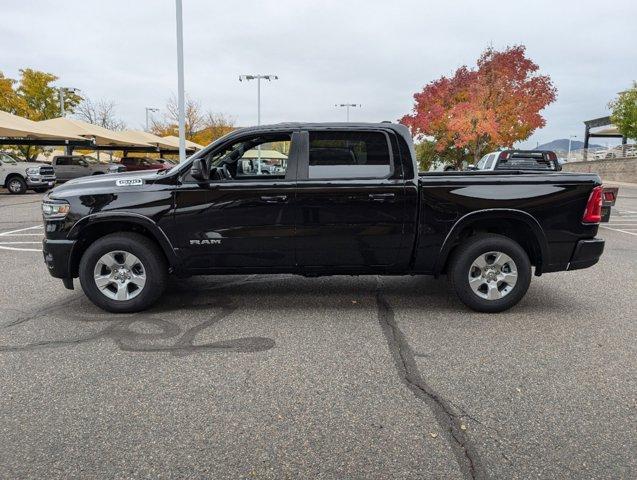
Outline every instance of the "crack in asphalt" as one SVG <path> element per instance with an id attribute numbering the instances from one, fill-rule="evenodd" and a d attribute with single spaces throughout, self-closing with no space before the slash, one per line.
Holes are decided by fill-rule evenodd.
<path id="1" fill-rule="evenodd" d="M 376 295 L 379 322 L 391 353 L 400 378 L 418 399 L 422 400 L 429 406 L 454 453 L 457 462 L 465 477 L 472 479 L 484 479 L 488 477 L 482 466 L 479 454 L 463 428 L 462 417 L 467 415 L 450 401 L 445 399 L 426 382 L 416 365 L 415 356 L 404 334 L 397 324 L 395 318 L 394 313 L 383 293 L 381 280 L 377 277 L 378 285 Z"/>

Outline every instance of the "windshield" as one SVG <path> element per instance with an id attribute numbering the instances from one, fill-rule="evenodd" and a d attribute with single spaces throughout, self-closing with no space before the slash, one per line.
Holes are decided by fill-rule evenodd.
<path id="1" fill-rule="evenodd" d="M 0 160 L 4 163 L 15 165 L 17 164 L 17 162 L 12 156 L 2 153 L 4 154 L 0 154 Z"/>

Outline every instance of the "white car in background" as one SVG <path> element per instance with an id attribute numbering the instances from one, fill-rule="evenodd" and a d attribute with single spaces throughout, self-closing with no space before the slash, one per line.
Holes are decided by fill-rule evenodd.
<path id="1" fill-rule="evenodd" d="M 39 163 L 18 161 L 10 153 L 4 152 L 0 152 L 0 185 L 7 189 L 12 194 L 24 194 L 28 189 L 41 193 L 53 188 L 56 182 L 56 178 L 53 167 Z"/>
<path id="2" fill-rule="evenodd" d="M 496 170 L 509 170 L 558 171 L 562 170 L 561 165 L 555 152 L 547 150 L 502 150 L 504 151 L 492 152 L 484 155 L 476 165 L 468 165 L 467 170 L 493 171 Z"/>

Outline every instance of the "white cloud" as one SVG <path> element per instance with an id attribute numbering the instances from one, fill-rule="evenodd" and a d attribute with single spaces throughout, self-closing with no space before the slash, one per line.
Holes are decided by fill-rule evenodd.
<path id="1" fill-rule="evenodd" d="M 410 110 L 413 94 L 429 81 L 452 72 L 461 64 L 472 64 L 489 43 L 498 48 L 517 43 L 526 44 L 528 55 L 553 79 L 559 91 L 558 101 L 546 110 L 547 127 L 533 136 L 529 143 L 583 133 L 583 120 L 607 114 L 607 103 L 636 78 L 634 47 L 637 37 L 634 21 L 637 9 L 634 0 L 608 1 L 602 10 L 598 2 L 523 2 L 467 1 L 444 2 L 406 1 L 316 1 L 288 0 L 219 2 L 184 0 L 186 87 L 192 97 L 200 99 L 206 108 L 234 115 L 241 126 L 256 122 L 256 84 L 237 82 L 239 73 L 276 73 L 281 80 L 263 86 L 263 122 L 343 120 L 344 112 L 333 107 L 334 103 L 349 101 L 364 104 L 351 114 L 353 119 L 370 121 L 395 120 Z M 78 87 L 88 96 L 115 100 L 121 116 L 132 126 L 142 126 L 146 105 L 161 106 L 176 89 L 174 1 L 39 1 L 5 2 L 0 37 L 3 52 L 0 70 L 15 77 L 19 68 L 32 67 L 60 75 L 60 84 Z"/>

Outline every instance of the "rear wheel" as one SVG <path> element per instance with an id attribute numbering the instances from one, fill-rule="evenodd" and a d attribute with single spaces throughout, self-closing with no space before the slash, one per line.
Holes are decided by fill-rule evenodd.
<path id="1" fill-rule="evenodd" d="M 9 178 L 6 184 L 8 191 L 12 194 L 24 194 L 27 189 L 27 185 L 25 180 L 18 176 L 14 176 Z"/>
<path id="2" fill-rule="evenodd" d="M 167 266 L 163 254 L 155 243 L 142 235 L 127 232 L 108 235 L 92 243 L 81 258 L 79 269 L 79 277 L 83 291 L 94 304 L 105 310 L 116 313 L 141 311 L 154 304 L 164 291 L 167 280 Z"/>
<path id="3" fill-rule="evenodd" d="M 449 271 L 449 277 L 456 293 L 463 303 L 476 311 L 493 313 L 507 310 L 520 301 L 528 289 L 531 277 L 531 266 L 528 256 L 522 247 L 516 242 L 507 237 L 493 234 L 486 234 L 468 238 L 457 250 L 452 260 Z"/>

